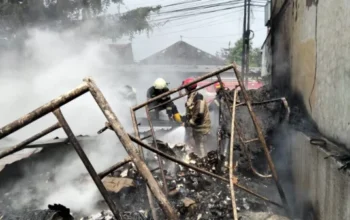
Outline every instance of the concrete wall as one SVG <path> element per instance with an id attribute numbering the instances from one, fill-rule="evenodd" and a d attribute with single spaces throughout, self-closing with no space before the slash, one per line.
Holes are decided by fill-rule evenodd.
<path id="1" fill-rule="evenodd" d="M 348 134 L 350 130 L 350 26 L 350 19 L 348 19 L 350 8 L 349 0 L 295 0 L 290 2 L 282 16 L 271 23 L 276 25 L 272 27 L 273 42 L 272 43 L 274 66 L 272 72 L 274 85 L 278 88 L 288 88 L 293 92 L 300 93 L 308 112 L 317 124 L 321 132 L 325 135 L 340 143 L 346 144 L 350 150 L 350 138 Z M 272 3 L 272 18 L 276 15 L 285 0 L 274 0 Z"/>
<path id="2" fill-rule="evenodd" d="M 311 145 L 308 137 L 301 133 L 294 133 L 292 140 L 293 140 L 291 154 L 292 167 L 296 191 L 297 203 L 302 201 L 302 198 L 308 197 L 313 207 L 315 214 L 319 220 L 346 220 L 350 219 L 350 177 L 349 172 L 340 171 L 336 170 L 341 166 L 334 158 L 323 159 L 330 154 L 327 150 L 318 146 Z M 333 147 L 328 143 L 329 147 Z"/>

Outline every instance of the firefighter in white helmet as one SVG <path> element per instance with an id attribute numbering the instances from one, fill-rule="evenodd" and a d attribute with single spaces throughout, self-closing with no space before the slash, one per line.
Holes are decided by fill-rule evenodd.
<path id="1" fill-rule="evenodd" d="M 178 111 L 176 106 L 171 100 L 170 102 L 171 98 L 170 96 L 166 96 L 162 98 L 150 103 L 148 108 L 151 108 L 160 105 L 162 105 L 156 108 L 155 109 L 155 115 L 156 119 L 159 119 L 159 112 L 165 109 L 168 116 L 170 120 L 174 120 L 180 123 L 182 122 L 181 117 L 181 116 Z M 167 87 L 168 83 L 165 80 L 161 78 L 157 78 L 154 83 L 153 86 L 148 89 L 147 94 L 147 99 L 150 99 L 158 96 L 169 91 L 169 88 Z"/>

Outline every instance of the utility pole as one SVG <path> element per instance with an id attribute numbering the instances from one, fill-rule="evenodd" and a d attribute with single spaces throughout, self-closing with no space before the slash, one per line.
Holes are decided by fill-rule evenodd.
<path id="1" fill-rule="evenodd" d="M 250 38 L 250 32 L 251 34 L 250 25 L 250 12 L 251 14 L 250 8 L 251 4 L 251 0 L 245 0 L 244 3 L 244 11 L 243 30 L 243 34 L 242 38 L 243 42 L 242 55 L 242 66 L 241 64 L 242 80 L 246 87 L 248 83 L 248 82 L 249 66 Z"/>
<path id="2" fill-rule="evenodd" d="M 244 80 L 246 76 L 245 72 L 246 56 L 246 48 L 245 44 L 246 40 L 247 22 L 247 4 L 248 0 L 244 0 L 244 12 L 243 25 L 242 42 L 243 40 L 242 51 L 242 56 L 241 69 L 242 79 L 244 83 L 246 81 Z"/>
<path id="3" fill-rule="evenodd" d="M 248 86 L 248 75 L 250 71 L 249 68 L 249 63 L 250 45 L 250 32 L 251 34 L 250 27 L 250 16 L 251 12 L 250 8 L 251 4 L 251 0 L 246 0 L 248 1 L 248 5 L 247 9 L 248 13 L 247 23 L 246 38 L 246 69 L 245 86 Z"/>

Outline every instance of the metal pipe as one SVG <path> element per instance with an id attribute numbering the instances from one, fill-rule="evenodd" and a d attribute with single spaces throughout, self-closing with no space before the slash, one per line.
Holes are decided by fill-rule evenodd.
<path id="1" fill-rule="evenodd" d="M 232 107 L 231 129 L 230 149 L 230 153 L 229 157 L 230 159 L 229 166 L 229 170 L 230 190 L 232 203 L 233 213 L 234 220 L 238 220 L 236 203 L 235 196 L 233 180 L 233 168 L 234 158 L 233 154 L 234 146 L 234 136 L 235 118 L 235 114 L 236 106 L 235 108 L 237 96 L 238 91 L 237 88 L 234 92 L 233 102 Z"/>
<path id="2" fill-rule="evenodd" d="M 160 169 L 159 167 L 155 168 L 151 170 L 152 173 Z"/>
<path id="3" fill-rule="evenodd" d="M 278 179 L 278 176 L 273 162 L 265 139 L 261 128 L 259 124 L 258 123 L 256 116 L 252 108 L 251 102 L 241 78 L 240 74 L 235 64 L 233 64 L 233 68 L 237 79 L 244 97 L 249 112 L 253 122 L 258 135 L 258 137 L 261 143 L 266 157 L 271 171 L 279 193 L 285 208 L 285 210 L 288 216 L 292 216 L 289 214 L 291 213 L 288 204 L 285 194 L 281 185 Z"/>
<path id="4" fill-rule="evenodd" d="M 269 178 L 273 176 L 270 174 L 267 175 L 261 174 L 257 171 L 253 165 L 248 146 L 246 145 L 247 141 L 244 141 L 242 135 L 243 137 L 242 131 L 241 133 L 240 129 L 238 125 L 236 125 L 236 128 L 239 139 L 243 147 L 243 150 L 248 160 L 249 165 L 253 173 L 260 177 L 265 178 Z M 257 140 L 259 140 L 258 138 Z"/>
<path id="5" fill-rule="evenodd" d="M 142 136 L 141 140 L 144 140 L 148 138 L 152 137 L 152 135 L 148 135 L 143 137 Z"/>
<path id="6" fill-rule="evenodd" d="M 145 107 L 146 114 L 150 128 L 153 139 L 154 144 L 157 150 L 158 148 L 159 150 L 153 126 L 149 112 L 149 109 L 147 104 Z M 157 158 L 159 166 L 161 172 L 161 176 L 163 181 L 163 186 L 165 195 L 168 195 L 168 191 L 167 184 L 165 177 L 163 165 L 162 158 L 161 159 L 158 155 Z"/>
<path id="7" fill-rule="evenodd" d="M 256 142 L 254 141 L 259 141 L 259 139 L 257 138 L 253 138 L 255 139 L 249 139 L 251 140 L 242 141 L 246 144 L 247 143 Z"/>
<path id="8" fill-rule="evenodd" d="M 185 88 L 197 83 L 206 79 L 212 77 L 228 70 L 232 69 L 233 65 L 229 65 L 223 68 L 207 74 L 200 77 L 196 79 L 192 82 L 186 85 L 183 85 L 177 88 L 175 88 L 169 91 L 158 96 L 148 100 L 145 102 L 134 107 L 133 108 L 134 112 L 135 111 L 145 106 L 146 105 L 150 104 L 150 103 L 177 92 Z"/>
<path id="9" fill-rule="evenodd" d="M 52 132 L 62 127 L 59 125 L 61 124 L 57 123 L 53 125 L 44 130 L 37 134 L 29 138 L 14 146 L 1 152 L 0 155 L 0 159 L 5 157 L 9 155 L 19 151 L 23 149 L 29 144 Z"/>
<path id="10" fill-rule="evenodd" d="M 250 104 L 252 105 L 261 105 L 270 103 L 280 101 L 282 101 L 283 97 L 282 98 L 278 98 L 264 101 L 260 102 L 254 102 Z M 248 105 L 245 103 L 240 103 L 236 105 L 238 106 L 237 107 Z"/>
<path id="11" fill-rule="evenodd" d="M 284 106 L 286 110 L 285 121 L 287 122 L 289 121 L 290 113 L 291 112 L 290 109 L 288 102 L 285 97 L 282 97 L 281 99 Z"/>
<path id="12" fill-rule="evenodd" d="M 157 212 L 156 211 L 154 199 L 151 190 L 150 192 L 150 188 L 146 185 L 146 190 L 149 203 L 151 210 L 152 216 L 154 220 L 158 220 Z M 139 133 L 138 125 L 136 115 L 132 108 L 130 108 L 131 116 L 134 130 L 135 134 L 138 138 L 140 138 Z M 143 148 L 139 145 L 137 145 L 138 149 L 141 159 L 145 160 L 144 159 L 144 157 Z"/>
<path id="13" fill-rule="evenodd" d="M 152 216 L 154 220 L 158 220 L 157 212 L 156 211 L 154 199 L 152 193 L 149 188 L 147 184 L 146 187 L 146 189 L 148 200 L 151 210 Z M 133 126 L 135 134 L 138 138 L 140 138 L 139 133 L 138 125 L 136 115 L 132 108 L 130 108 L 130 110 Z M 144 161 L 144 157 L 143 148 L 139 145 L 137 145 L 138 149 L 141 159 L 143 159 Z"/>
<path id="14" fill-rule="evenodd" d="M 45 115 L 53 111 L 63 105 L 80 96 L 88 91 L 88 87 L 86 83 L 83 83 L 73 90 L 60 96 L 59 97 L 40 107 L 29 113 L 14 121 L 1 128 L 0 129 L 0 140 L 5 137 L 14 132 L 35 121 Z"/>
<path id="15" fill-rule="evenodd" d="M 171 102 L 179 99 L 183 97 L 189 95 L 185 93 L 185 94 L 180 95 L 177 97 L 169 100 L 163 103 L 160 103 L 159 105 L 149 108 L 149 110 L 152 110 L 159 107 Z M 197 91 L 212 85 L 220 81 L 217 80 L 213 82 L 212 82 L 200 87 L 195 89 L 196 90 L 191 91 L 193 92 Z"/>
<path id="16" fill-rule="evenodd" d="M 120 213 L 117 209 L 113 201 L 109 195 L 101 180 L 82 148 L 76 137 L 73 133 L 69 125 L 63 115 L 59 108 L 57 109 L 53 112 L 69 139 L 70 142 L 73 146 L 78 155 L 85 166 L 96 185 L 109 207 L 116 219 L 122 219 L 122 217 Z"/>
<path id="17" fill-rule="evenodd" d="M 102 179 L 114 171 L 128 163 L 132 161 L 131 160 L 132 159 L 128 158 L 124 159 L 124 160 L 117 163 L 103 171 L 99 173 L 98 172 L 98 177 L 99 175 L 100 179 Z"/>
<path id="18" fill-rule="evenodd" d="M 177 163 L 188 168 L 192 169 L 196 171 L 221 180 L 225 182 L 229 183 L 229 180 L 223 177 L 207 171 L 192 165 L 184 162 L 166 154 L 154 148 L 149 145 L 144 143 L 140 140 L 128 134 L 129 138 L 135 143 L 140 145 L 148 150 L 161 156 L 167 159 Z M 275 205 L 283 208 L 283 206 L 260 195 L 250 190 L 245 187 L 235 183 L 234 185 L 238 188 L 259 198 L 265 201 Z"/>
<path id="19" fill-rule="evenodd" d="M 137 120 L 135 110 L 134 112 L 132 108 L 130 108 L 131 117 L 134 131 L 135 132 L 135 136 L 140 137 L 139 134 L 139 132 Z M 140 156 L 143 158 L 144 154 L 143 156 L 143 151 L 142 147 L 138 145 L 138 148 Z M 107 124 L 106 127 L 108 127 Z"/>
<path id="20" fill-rule="evenodd" d="M 164 212 L 166 217 L 172 220 L 176 220 L 179 219 L 174 209 L 169 202 L 157 183 L 149 169 L 138 153 L 125 130 L 112 110 L 110 106 L 100 90 L 91 78 L 84 79 L 88 84 L 90 92 L 108 121 L 110 125 L 112 130 L 115 132 L 125 149 L 128 153 L 141 176 L 143 177 L 153 194 L 158 201 L 159 205 Z"/>

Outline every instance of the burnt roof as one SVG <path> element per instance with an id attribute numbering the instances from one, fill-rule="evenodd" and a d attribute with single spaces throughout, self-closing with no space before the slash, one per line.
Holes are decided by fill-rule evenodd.
<path id="1" fill-rule="evenodd" d="M 225 65 L 225 61 L 217 57 L 195 47 L 183 41 L 179 41 L 174 44 L 161 51 L 154 54 L 140 61 L 141 64 L 162 65 Z"/>

